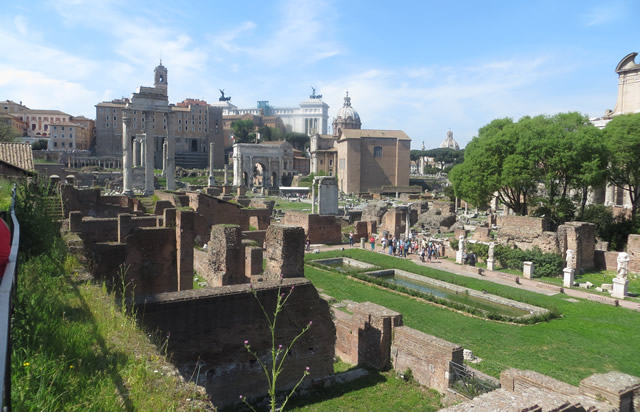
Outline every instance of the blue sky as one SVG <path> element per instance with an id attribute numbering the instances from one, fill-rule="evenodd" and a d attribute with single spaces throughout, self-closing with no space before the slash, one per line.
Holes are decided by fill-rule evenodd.
<path id="1" fill-rule="evenodd" d="M 129 95 L 140 85 L 153 85 L 153 70 L 160 58 L 168 69 L 169 99 L 174 103 L 190 97 L 216 101 L 222 88 L 237 107 L 254 107 L 257 100 L 268 100 L 275 107 L 295 106 L 310 94 L 312 84 L 330 106 L 331 119 L 342 105 L 347 89 L 366 129 L 403 129 L 412 139 L 412 149 L 437 147 L 450 128 L 463 147 L 480 128 L 495 118 L 577 111 L 595 117 L 614 107 L 617 94 L 616 64 L 630 52 L 640 51 L 640 1 L 619 1 L 356 1 L 192 1 L 189 6 L 176 1 L 87 0 L 15 1 L 4 3 L 0 18 L 0 100 L 21 101 L 30 108 L 62 110 L 71 114 L 95 118 L 95 103 Z"/>

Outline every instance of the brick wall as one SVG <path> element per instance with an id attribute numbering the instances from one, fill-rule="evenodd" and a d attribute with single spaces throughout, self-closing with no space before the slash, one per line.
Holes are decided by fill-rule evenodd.
<path id="1" fill-rule="evenodd" d="M 422 385 L 435 389 L 441 392 L 445 392 L 449 385 L 450 360 L 462 366 L 463 362 L 463 347 L 444 340 L 407 327 L 402 326 L 394 329 L 393 343 L 391 347 L 391 358 L 394 370 L 401 372 L 410 369 L 415 380 Z"/>
<path id="2" fill-rule="evenodd" d="M 309 237 L 311 243 L 322 243 L 331 244 L 342 243 L 342 236 L 340 224 L 334 216 L 325 215 L 309 214 L 302 212 L 292 211 L 288 211 L 284 214 L 283 224 L 302 227 L 305 232 L 305 236 Z"/>
<path id="3" fill-rule="evenodd" d="M 162 294 L 138 302 L 138 311 L 145 326 L 151 330 L 159 330 L 165 337 L 169 332 L 168 348 L 173 360 L 185 374 L 192 373 L 197 361 L 201 367 L 199 383 L 204 387 L 217 407 L 237 403 L 241 394 L 250 397 L 262 395 L 267 392 L 265 376 L 260 366 L 245 348 L 243 342 L 247 339 L 252 348 L 262 357 L 268 356 L 271 346 L 271 337 L 263 314 L 248 285 L 234 285 L 211 289 L 204 289 Z M 330 375 L 333 371 L 334 348 L 336 332 L 327 303 L 321 299 L 312 284 L 304 278 L 284 279 L 281 286 L 286 290 L 291 286 L 296 286 L 284 310 L 279 314 L 276 332 L 280 343 L 287 344 L 312 320 L 312 326 L 294 345 L 285 362 L 285 366 L 278 380 L 283 389 L 295 385 L 306 367 L 310 367 L 310 375 L 302 385 L 310 384 L 312 380 Z M 258 297 L 268 313 L 272 313 L 281 282 L 262 282 L 254 285 Z"/>
<path id="4" fill-rule="evenodd" d="M 572 269 L 583 270 L 593 269 L 595 265 L 594 257 L 596 242 L 596 228 L 594 224 L 581 222 L 569 222 L 559 226 L 557 232 L 559 252 L 565 258 L 567 249 L 572 249 L 574 252 L 574 261 L 570 264 Z"/>

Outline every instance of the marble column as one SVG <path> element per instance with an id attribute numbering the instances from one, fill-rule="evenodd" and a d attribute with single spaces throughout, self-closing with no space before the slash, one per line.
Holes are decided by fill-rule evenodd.
<path id="1" fill-rule="evenodd" d="M 139 165 L 139 140 L 137 137 L 133 140 L 132 145 L 132 163 L 133 167 L 138 167 Z"/>
<path id="2" fill-rule="evenodd" d="M 167 112 L 166 116 L 167 120 L 167 143 L 168 141 L 167 150 L 166 179 L 167 189 L 171 191 L 175 190 L 175 174 L 176 170 L 175 163 L 175 137 L 171 136 L 172 124 L 173 120 L 171 114 Z"/>
<path id="3" fill-rule="evenodd" d="M 214 144 L 213 142 L 209 144 L 209 169 L 208 186 L 211 187 L 215 186 L 214 169 Z"/>
<path id="4" fill-rule="evenodd" d="M 144 154 L 145 181 L 144 192 L 145 196 L 150 196 L 154 193 L 155 189 L 154 176 L 154 150 L 153 150 L 155 146 L 153 142 L 154 136 L 149 133 L 145 133 L 143 154 Z"/>
<path id="5" fill-rule="evenodd" d="M 146 134 L 145 137 L 139 141 L 140 150 L 139 148 L 140 155 L 139 166 L 144 167 L 145 167 L 146 161 L 145 153 L 146 149 Z"/>
<path id="6" fill-rule="evenodd" d="M 162 176 L 165 177 L 166 177 L 166 171 L 167 151 L 167 146 L 168 144 L 166 138 L 163 143 L 163 147 L 162 164 Z"/>
<path id="7" fill-rule="evenodd" d="M 122 117 L 123 121 L 122 139 L 123 148 L 122 146 L 123 156 L 123 190 L 122 194 L 125 196 L 133 196 L 132 155 L 131 143 L 132 143 L 131 139 L 129 135 L 131 123 L 130 110 L 124 108 Z"/>
<path id="8" fill-rule="evenodd" d="M 224 180 L 223 185 L 227 185 L 228 179 L 228 165 L 225 164 L 224 167 Z"/>
<path id="9" fill-rule="evenodd" d="M 311 214 L 315 214 L 316 194 L 316 178 L 314 178 L 311 185 L 312 189 L 312 194 L 311 201 L 312 199 L 311 208 Z"/>

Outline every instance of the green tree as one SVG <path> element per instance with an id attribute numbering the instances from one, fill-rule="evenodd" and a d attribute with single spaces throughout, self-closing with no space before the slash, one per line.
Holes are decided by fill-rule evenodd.
<path id="1" fill-rule="evenodd" d="M 625 190 L 629 193 L 632 207 L 632 218 L 635 219 L 640 201 L 640 113 L 616 116 L 607 124 L 604 130 L 606 143 L 610 156 L 610 165 L 608 178 L 611 183 Z"/>
<path id="2" fill-rule="evenodd" d="M 303 150 L 308 146 L 310 141 L 310 137 L 303 133 L 290 132 L 284 135 L 285 140 L 291 144 L 295 148 L 299 150 Z"/>
<path id="3" fill-rule="evenodd" d="M 32 143 L 32 150 L 46 150 L 48 145 L 46 140 L 42 139 L 39 139 L 39 140 Z"/>
<path id="4" fill-rule="evenodd" d="M 0 122 L 0 142 L 12 142 L 16 140 L 19 136 L 19 134 L 17 130 L 10 125 L 5 123 Z"/>
<path id="5" fill-rule="evenodd" d="M 236 143 L 254 143 L 256 135 L 255 134 L 255 126 L 252 120 L 236 120 L 232 122 L 231 127 L 233 131 L 234 141 Z"/>

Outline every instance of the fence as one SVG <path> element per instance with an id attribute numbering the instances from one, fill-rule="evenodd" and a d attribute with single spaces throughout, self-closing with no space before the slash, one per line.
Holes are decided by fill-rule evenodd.
<path id="1" fill-rule="evenodd" d="M 475 375 L 475 373 L 464 366 L 450 361 L 450 374 L 449 387 L 453 389 L 457 392 L 471 399 L 481 394 L 493 391 L 493 390 L 498 389 L 498 385 L 486 380 L 481 379 Z"/>
<path id="2" fill-rule="evenodd" d="M 10 256 L 0 283 L 0 406 L 4 406 L 4 410 L 11 411 L 11 336 L 10 323 L 12 307 L 11 300 L 14 286 L 16 282 L 16 267 L 19 248 L 20 230 L 20 226 L 15 214 L 16 185 L 14 185 L 12 192 L 12 198 L 10 210 L 10 215 L 13 226 L 13 232 Z"/>

